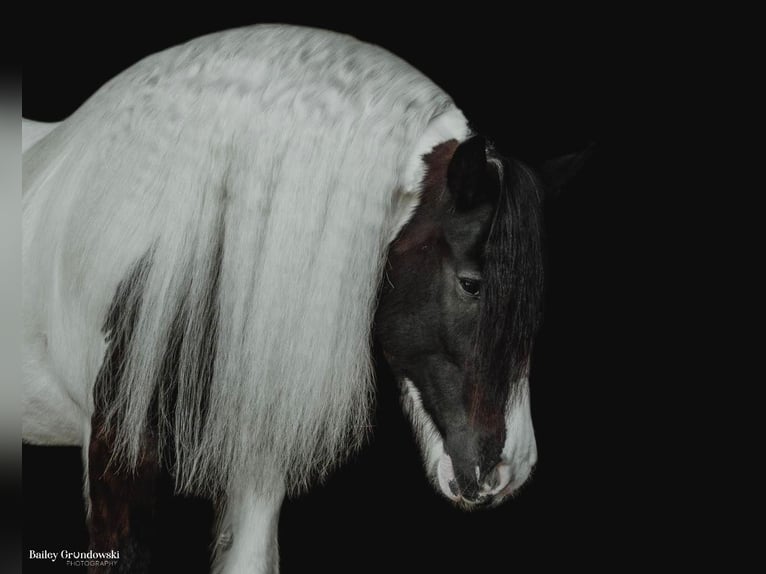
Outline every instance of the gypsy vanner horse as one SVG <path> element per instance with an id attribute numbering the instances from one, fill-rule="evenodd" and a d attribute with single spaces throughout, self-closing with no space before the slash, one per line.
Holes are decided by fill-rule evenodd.
<path id="1" fill-rule="evenodd" d="M 84 489 L 92 550 L 122 550 L 115 572 L 148 570 L 131 523 L 151 501 L 152 484 L 162 470 L 172 475 L 175 492 L 207 497 L 215 503 L 218 516 L 213 570 L 226 573 L 278 571 L 277 526 L 282 497 L 301 492 L 322 478 L 364 440 L 373 397 L 371 346 L 375 341 L 402 389 L 403 404 L 412 422 L 429 478 L 444 496 L 466 509 L 498 504 L 524 484 L 537 460 L 528 381 L 533 340 L 540 320 L 542 291 L 541 200 L 544 188 L 581 161 L 570 155 L 543 174 L 497 153 L 485 139 L 473 133 L 450 97 L 414 68 L 384 50 L 336 33 L 285 26 L 255 26 L 206 36 L 146 58 L 106 84 L 69 118 L 57 125 L 23 121 L 23 323 L 25 386 L 23 440 L 36 445 L 81 445 L 85 470 Z"/>

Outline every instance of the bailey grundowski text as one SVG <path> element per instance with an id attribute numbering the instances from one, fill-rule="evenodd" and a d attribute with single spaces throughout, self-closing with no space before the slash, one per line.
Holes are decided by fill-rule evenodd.
<path id="1" fill-rule="evenodd" d="M 46 550 L 29 550 L 29 559 L 42 560 L 49 560 L 54 562 L 58 559 L 69 560 L 118 560 L 120 556 L 118 550 L 112 550 L 105 552 L 97 552 L 92 550 L 84 551 L 76 551 L 62 550 L 58 552 L 54 552 Z"/>

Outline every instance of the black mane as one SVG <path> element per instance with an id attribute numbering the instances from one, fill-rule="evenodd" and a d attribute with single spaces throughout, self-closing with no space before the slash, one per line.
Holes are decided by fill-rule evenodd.
<path id="1" fill-rule="evenodd" d="M 502 157 L 490 151 L 489 160 L 499 168 L 500 190 L 484 253 L 484 281 L 477 338 L 478 375 L 486 382 L 498 401 L 502 401 L 509 390 L 509 383 L 514 384 L 525 376 L 534 338 L 540 324 L 543 298 L 542 197 L 541 185 L 531 170 L 520 162 Z"/>

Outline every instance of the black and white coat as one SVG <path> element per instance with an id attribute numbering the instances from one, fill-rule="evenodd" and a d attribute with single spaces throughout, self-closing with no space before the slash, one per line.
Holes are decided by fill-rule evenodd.
<path id="1" fill-rule="evenodd" d="M 94 484 L 129 469 L 140 470 L 148 457 L 172 472 L 177 491 L 208 496 L 220 503 L 219 547 L 214 568 L 223 572 L 272 572 L 278 569 L 276 530 L 282 499 L 322 478 L 364 440 L 372 397 L 370 340 L 376 337 L 403 388 L 404 405 L 413 422 L 429 477 L 445 496 L 466 508 L 501 502 L 527 479 L 537 458 L 529 404 L 528 371 L 542 282 L 538 212 L 540 183 L 526 166 L 501 157 L 472 132 L 449 96 L 411 66 L 383 50 L 334 33 L 282 26 L 260 26 L 210 35 L 146 58 L 105 85 L 71 117 L 55 126 L 24 122 L 23 274 L 24 394 L 23 439 L 33 444 L 82 445 L 84 461 L 100 470 L 86 472 L 85 493 L 91 521 L 99 521 Z"/>

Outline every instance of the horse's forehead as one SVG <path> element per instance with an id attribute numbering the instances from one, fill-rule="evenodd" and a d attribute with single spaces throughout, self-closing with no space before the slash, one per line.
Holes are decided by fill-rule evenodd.
<path id="1" fill-rule="evenodd" d="M 487 203 L 463 213 L 452 210 L 447 183 L 447 175 L 449 164 L 459 144 L 457 140 L 451 139 L 438 144 L 427 154 L 422 157 L 425 170 L 421 186 L 420 201 L 415 215 L 392 247 L 395 252 L 405 251 L 436 236 L 444 237 L 451 246 L 464 254 L 475 252 L 486 240 L 495 205 Z M 500 185 L 502 170 L 499 166 L 499 162 L 489 161 L 486 168 L 493 173 L 493 184 Z"/>
<path id="2" fill-rule="evenodd" d="M 436 148 L 426 159 L 429 169 L 424 190 L 432 205 L 431 209 L 438 212 L 438 219 L 446 241 L 457 256 L 479 257 L 488 237 L 496 206 L 496 202 L 489 199 L 484 203 L 477 205 L 466 211 L 457 211 L 453 209 L 448 194 L 446 176 L 448 163 L 454 152 L 451 142 L 445 142 L 449 144 Z M 488 198 L 499 196 L 502 174 L 502 167 L 499 161 L 490 159 L 486 166 L 488 177 L 482 185 L 497 186 L 495 193 L 489 193 Z"/>
<path id="3" fill-rule="evenodd" d="M 457 255 L 479 255 L 487 239 L 495 206 L 488 203 L 475 208 L 469 213 L 450 213 L 445 217 L 444 230 L 445 238 Z"/>

